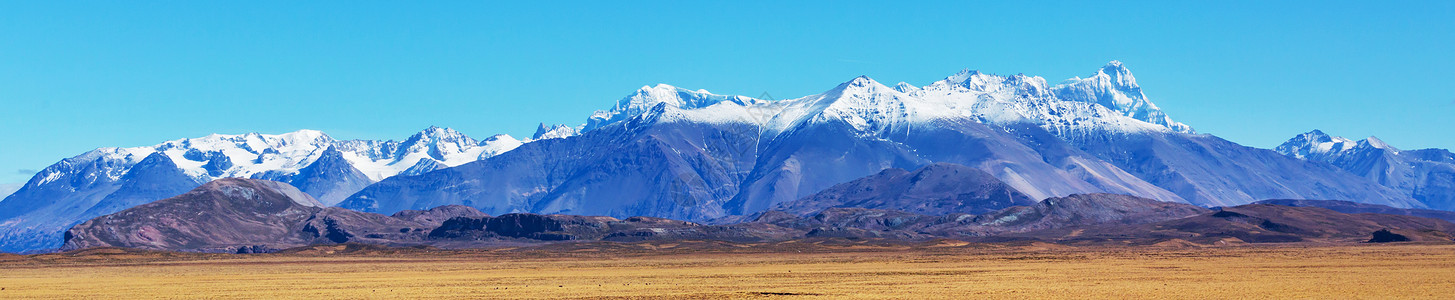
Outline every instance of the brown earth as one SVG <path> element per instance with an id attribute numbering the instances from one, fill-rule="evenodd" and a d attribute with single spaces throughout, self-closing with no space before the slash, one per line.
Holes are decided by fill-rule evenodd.
<path id="1" fill-rule="evenodd" d="M 161 252 L 100 248 L 53 254 L 0 257 L 0 298 L 219 298 L 223 299 L 326 298 L 596 298 L 658 299 L 735 298 L 741 299 L 966 298 L 1176 298 L 1180 299 L 1395 298 L 1443 298 L 1455 290 L 1455 246 L 1417 243 L 1335 245 L 1299 243 L 1270 246 L 1218 247 L 1174 239 L 1149 247 L 1076 247 L 1039 243 L 970 243 L 944 240 L 913 244 L 883 240 L 812 239 L 775 243 L 739 243 L 692 241 L 626 243 L 565 243 L 534 247 L 448 251 L 426 248 L 391 248 L 361 245 L 313 246 L 269 254 L 216 254 Z"/>

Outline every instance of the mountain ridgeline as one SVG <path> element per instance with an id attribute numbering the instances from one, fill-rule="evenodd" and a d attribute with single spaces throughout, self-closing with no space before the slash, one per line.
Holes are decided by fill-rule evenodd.
<path id="1" fill-rule="evenodd" d="M 1054 87 L 1040 77 L 990 75 L 968 70 L 920 88 L 903 83 L 891 88 L 866 77 L 856 78 L 815 96 L 775 101 L 720 95 L 662 85 L 645 87 L 618 102 L 611 110 L 595 112 L 577 136 L 531 142 L 502 155 L 418 176 L 389 178 L 364 189 L 338 204 L 346 208 L 381 213 L 451 204 L 469 205 L 491 214 L 520 212 L 602 215 L 617 217 L 650 216 L 700 221 L 759 212 L 889 168 L 911 170 L 935 163 L 953 163 L 984 171 L 1032 200 L 1082 193 L 1114 193 L 1203 206 L 1231 206 L 1267 199 L 1338 199 L 1400 207 L 1429 207 L 1408 194 L 1330 165 L 1289 157 L 1271 150 L 1246 147 L 1209 135 L 1195 133 L 1191 127 L 1171 120 L 1146 98 L 1128 69 L 1114 61 L 1087 78 L 1074 78 Z"/>
<path id="2" fill-rule="evenodd" d="M 1395 214 L 1345 213 L 1318 207 L 1253 204 L 1212 210 L 1196 206 L 1116 194 L 1074 194 L 975 214 L 955 212 L 933 216 L 896 209 L 948 208 L 899 200 L 947 192 L 957 196 L 937 199 L 934 203 L 987 203 L 1007 199 L 995 180 L 966 167 L 938 164 L 911 172 L 893 171 L 868 177 L 787 204 L 781 207 L 825 207 L 796 213 L 770 210 L 736 222 L 714 225 L 651 217 L 616 218 L 605 216 L 515 213 L 492 217 L 467 206 L 444 206 L 422 211 L 409 209 L 390 216 L 323 206 L 310 196 L 282 182 L 234 178 L 216 180 L 177 197 L 156 201 L 85 222 L 66 231 L 64 251 L 97 247 L 120 247 L 158 250 L 245 253 L 257 253 L 318 244 L 358 243 L 391 246 L 427 246 L 449 248 L 533 245 L 566 241 L 614 241 L 619 242 L 703 240 L 752 243 L 818 238 L 877 239 L 921 242 L 944 238 L 986 242 L 1024 240 L 1093 245 L 1143 245 L 1173 243 L 1251 243 L 1395 241 L 1451 242 L 1450 232 L 1455 226 L 1449 221 L 1411 216 L 1420 212 L 1359 203 L 1359 209 L 1377 209 Z M 898 182 L 905 175 L 930 181 L 900 188 L 871 183 Z M 886 193 L 869 188 L 845 195 L 845 188 L 889 187 Z M 951 184 L 958 179 L 983 179 L 968 185 Z M 1326 201 L 1302 200 L 1303 206 L 1319 206 Z M 1347 208 L 1348 204 L 1327 202 L 1330 206 Z M 853 204 L 870 204 L 876 208 L 857 207 Z M 855 199 L 846 202 L 827 199 Z"/>
<path id="3" fill-rule="evenodd" d="M 1341 137 L 1331 136 L 1318 130 L 1296 136 L 1275 149 L 1279 152 L 1292 157 L 1325 163 L 1370 180 L 1394 190 L 1407 194 L 1430 209 L 1455 210 L 1455 155 L 1445 149 L 1402 150 L 1387 144 L 1375 137 L 1357 141 Z"/>
<path id="4" fill-rule="evenodd" d="M 428 231 L 443 224 L 443 220 L 458 217 L 477 217 L 485 215 L 468 207 L 441 207 L 427 211 L 404 211 L 392 217 L 325 206 L 311 196 L 285 183 L 263 180 L 227 178 L 208 183 L 181 195 L 138 206 L 82 223 L 66 231 L 64 249 L 77 249 L 106 246 L 146 249 L 216 252 L 258 252 L 323 243 L 340 243 L 349 242 L 394 245 L 423 240 Z"/>
<path id="5" fill-rule="evenodd" d="M 585 222 L 625 230 L 662 218 L 702 224 L 643 235 L 703 236 L 702 230 L 729 230 L 719 226 L 745 226 L 777 236 L 804 236 L 821 226 L 770 224 L 775 215 L 800 219 L 823 215 L 852 218 L 883 213 L 921 221 L 925 230 L 947 226 L 940 218 L 953 215 L 983 217 L 1000 213 L 1027 216 L 1048 212 L 1033 208 L 1048 199 L 1106 198 L 1119 195 L 1185 207 L 1232 207 L 1266 199 L 1332 199 L 1396 208 L 1455 209 L 1455 156 L 1441 149 L 1401 151 L 1372 139 L 1363 147 L 1329 147 L 1332 137 L 1307 134 L 1275 150 L 1248 147 L 1197 131 L 1174 120 L 1148 99 L 1129 69 L 1114 60 L 1091 74 L 1052 85 L 1040 77 L 1021 75 L 1001 76 L 966 70 L 924 86 L 902 83 L 888 86 L 861 75 L 819 94 L 794 99 L 767 100 L 659 85 L 643 87 L 606 109 L 591 114 L 581 126 L 540 124 L 532 138 L 520 140 L 502 134 L 479 141 L 447 128 L 431 127 L 402 141 L 340 140 L 309 130 L 283 134 L 214 135 L 142 147 L 97 149 L 48 166 L 0 204 L 0 251 L 19 252 L 58 248 L 71 226 L 186 193 L 209 182 L 231 178 L 277 181 L 291 186 L 331 209 L 297 208 L 298 215 L 323 214 L 417 228 L 419 222 L 386 216 L 446 207 L 502 217 L 517 214 L 602 216 Z M 497 238 L 502 233 L 467 232 L 480 221 L 440 233 L 453 238 Z M 382 239 L 407 244 L 431 239 L 428 233 L 378 234 Z M 955 237 L 1007 230 L 957 226 Z M 297 234 L 292 220 L 272 220 L 281 225 L 271 230 Z M 313 242 L 305 235 L 289 235 L 283 246 Z M 84 233 L 86 239 L 105 240 L 104 230 Z M 609 230 L 581 235 L 604 238 L 616 233 Z M 1182 217 L 1192 212 L 1162 207 Z M 821 234 L 862 235 L 829 230 Z"/>
<path id="6" fill-rule="evenodd" d="M 128 148 L 101 148 L 61 161 L 42 170 L 20 189 L 0 202 L 0 252 L 21 252 L 61 247 L 63 232 L 72 226 L 90 219 L 184 193 L 206 182 L 224 178 L 256 178 L 289 183 L 326 205 L 335 204 L 366 186 L 391 176 L 417 174 L 457 165 L 502 153 L 520 145 L 520 141 L 505 135 L 498 135 L 485 140 L 475 140 L 451 129 L 431 127 L 402 141 L 336 140 L 320 132 L 307 130 L 277 135 L 252 134 L 236 135 L 212 135 L 200 138 L 175 140 L 152 146 Z"/>

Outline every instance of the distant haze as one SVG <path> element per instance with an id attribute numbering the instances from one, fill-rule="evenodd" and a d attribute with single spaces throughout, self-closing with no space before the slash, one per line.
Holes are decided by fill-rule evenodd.
<path id="1" fill-rule="evenodd" d="M 12 183 L 8 184 L 0 184 L 0 201 L 3 201 L 3 199 L 16 191 L 24 185 L 23 183 Z"/>

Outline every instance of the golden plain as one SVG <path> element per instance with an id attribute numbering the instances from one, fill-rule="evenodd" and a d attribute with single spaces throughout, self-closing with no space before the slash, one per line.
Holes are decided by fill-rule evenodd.
<path id="1" fill-rule="evenodd" d="M 443 250 L 344 252 L 344 245 L 288 254 L 239 255 L 150 252 L 102 249 L 79 253 L 0 257 L 0 298 L 84 299 L 167 298 L 184 299 L 267 299 L 531 298 L 542 299 L 599 298 L 648 299 L 781 299 L 1076 298 L 1278 299 L 1307 298 L 1446 298 L 1455 292 L 1455 245 L 1383 245 L 1186 248 L 1080 248 L 1041 244 L 999 245 L 943 243 L 932 245 L 793 248 L 774 246 L 745 246 L 738 250 L 690 249 L 674 244 L 629 244 L 614 248 L 584 247 L 538 250 L 503 249 L 460 251 Z"/>

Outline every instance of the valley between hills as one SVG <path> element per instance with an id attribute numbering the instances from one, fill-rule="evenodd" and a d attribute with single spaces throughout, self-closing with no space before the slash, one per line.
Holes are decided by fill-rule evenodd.
<path id="1" fill-rule="evenodd" d="M 913 244 L 880 240 L 824 240 L 748 244 L 696 241 L 621 243 L 570 243 L 521 248 L 454 250 L 385 247 L 353 244 L 303 247 L 270 254 L 225 254 L 162 252 L 103 248 L 27 256 L 0 255 L 0 298 L 197 299 L 325 299 L 477 298 L 562 299 L 586 298 L 631 299 L 805 299 L 966 298 L 1012 299 L 1035 298 L 1142 298 L 1210 299 L 1371 298 L 1434 299 L 1455 292 L 1455 245 L 1411 244 L 1328 244 L 1300 243 L 1271 246 L 1200 247 L 1174 243 L 1134 247 L 1072 247 L 1041 243 L 969 243 L 944 240 Z"/>

